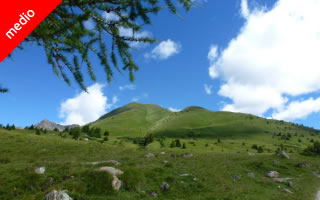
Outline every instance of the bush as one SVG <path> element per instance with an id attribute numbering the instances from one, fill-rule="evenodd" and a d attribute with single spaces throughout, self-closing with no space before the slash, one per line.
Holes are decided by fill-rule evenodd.
<path id="1" fill-rule="evenodd" d="M 36 129 L 36 135 L 41 135 L 41 133 L 39 129 Z"/>
<path id="2" fill-rule="evenodd" d="M 305 150 L 304 148 L 303 154 L 306 155 L 320 155 L 320 142 L 316 141 L 312 144 L 314 145 L 308 146 Z"/>
<path id="3" fill-rule="evenodd" d="M 108 136 L 105 136 L 103 140 L 106 141 L 108 141 Z"/>
<path id="4" fill-rule="evenodd" d="M 112 182 L 113 178 L 112 175 L 107 172 L 103 171 L 87 171 L 82 174 L 82 179 L 84 182 L 86 186 L 86 192 L 87 194 L 98 195 L 104 195 L 108 194 L 113 193 Z"/>
<path id="5" fill-rule="evenodd" d="M 109 136 L 109 132 L 107 130 L 104 132 L 104 136 Z"/>
<path id="6" fill-rule="evenodd" d="M 144 175 L 141 171 L 142 170 L 134 169 L 127 169 L 129 170 L 125 170 L 125 173 L 119 178 L 123 181 L 123 185 L 126 190 L 133 191 L 139 191 L 143 190 L 143 188 L 146 183 L 146 179 Z"/>
<path id="7" fill-rule="evenodd" d="M 186 148 L 186 143 L 183 143 L 182 148 L 182 149 L 186 149 L 187 147 Z"/>
<path id="8" fill-rule="evenodd" d="M 179 139 L 176 139 L 175 142 L 175 146 L 177 147 L 181 147 L 181 143 Z"/>

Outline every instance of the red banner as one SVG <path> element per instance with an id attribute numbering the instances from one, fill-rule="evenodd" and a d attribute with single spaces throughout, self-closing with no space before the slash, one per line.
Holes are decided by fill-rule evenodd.
<path id="1" fill-rule="evenodd" d="M 1 2 L 0 11 L 0 62 L 4 60 L 40 23 L 63 1 L 61 0 L 8 0 Z"/>

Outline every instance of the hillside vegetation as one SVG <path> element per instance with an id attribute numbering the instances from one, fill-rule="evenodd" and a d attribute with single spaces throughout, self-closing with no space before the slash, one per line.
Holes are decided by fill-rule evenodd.
<path id="1" fill-rule="evenodd" d="M 186 200 L 314 200 L 317 192 L 320 188 L 320 157 L 317 156 L 320 137 L 318 130 L 286 122 L 266 119 L 247 114 L 224 112 L 214 112 L 198 107 L 189 107 L 177 113 L 172 112 L 155 105 L 146 105 L 134 103 L 115 110 L 109 113 L 90 125 L 89 135 L 77 128 L 68 132 L 32 130 L 20 130 L 0 128 L 0 200 L 43 200 L 47 194 L 54 190 L 67 190 L 68 195 L 75 200 L 133 200 L 137 199 Z M 122 182 L 120 189 L 116 190 L 111 187 L 113 178 L 108 172 L 96 170 L 108 166 L 124 171 L 118 177 Z M 155 137 L 144 146 L 134 142 L 136 138 L 142 138 L 151 132 Z M 269 171 L 279 172 L 279 178 L 274 179 L 266 176 Z M 290 158 L 285 158 L 274 153 L 278 150 L 285 151 Z M 35 171 L 40 167 L 45 167 L 45 171 L 42 175 Z M 160 187 L 165 183 L 170 186 L 165 189 Z M 312 155 L 306 157 L 305 148 Z"/>

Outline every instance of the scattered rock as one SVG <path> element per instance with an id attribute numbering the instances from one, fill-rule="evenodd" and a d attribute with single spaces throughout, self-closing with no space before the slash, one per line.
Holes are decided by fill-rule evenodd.
<path id="1" fill-rule="evenodd" d="M 155 192 L 151 192 L 150 194 L 152 197 L 157 198 L 158 196 L 159 195 Z"/>
<path id="2" fill-rule="evenodd" d="M 40 174 L 44 174 L 46 169 L 45 167 L 40 167 L 35 169 L 35 173 Z"/>
<path id="3" fill-rule="evenodd" d="M 169 162 L 167 160 L 163 160 L 163 164 L 164 162 L 165 164 Z"/>
<path id="4" fill-rule="evenodd" d="M 172 158 L 176 158 L 177 157 L 176 154 L 171 154 L 170 157 Z"/>
<path id="5" fill-rule="evenodd" d="M 293 187 L 293 182 L 291 181 L 289 181 L 288 184 L 289 187 Z"/>
<path id="6" fill-rule="evenodd" d="M 268 172 L 267 172 L 266 176 L 272 178 L 278 178 L 280 174 L 278 173 L 280 172 L 274 171 L 270 171 Z"/>
<path id="7" fill-rule="evenodd" d="M 161 155 L 165 155 L 165 152 L 160 152 Z"/>
<path id="8" fill-rule="evenodd" d="M 234 177 L 233 175 L 233 178 L 235 181 L 240 180 L 240 176 L 235 175 Z"/>
<path id="9" fill-rule="evenodd" d="M 122 181 L 117 178 L 118 177 L 114 175 L 113 177 L 112 184 L 112 188 L 115 190 L 119 190 L 122 185 Z"/>
<path id="10" fill-rule="evenodd" d="M 53 190 L 53 191 L 46 195 L 46 200 L 72 200 L 72 199 L 66 192 L 68 191 L 63 190 L 65 191 L 61 191 Z"/>
<path id="11" fill-rule="evenodd" d="M 144 155 L 146 158 L 154 158 L 156 156 L 152 153 L 148 153 Z"/>
<path id="12" fill-rule="evenodd" d="M 184 177 L 185 176 L 191 176 L 188 174 L 181 174 L 180 176 Z"/>
<path id="13" fill-rule="evenodd" d="M 298 163 L 296 166 L 299 168 L 310 168 L 311 167 L 310 163 Z"/>
<path id="14" fill-rule="evenodd" d="M 284 183 L 291 179 L 292 178 L 273 178 L 273 179 L 275 182 Z"/>
<path id="15" fill-rule="evenodd" d="M 197 181 L 197 178 L 193 178 L 194 181 Z"/>
<path id="16" fill-rule="evenodd" d="M 254 179 L 255 175 L 254 173 L 249 173 L 247 174 L 249 177 L 253 177 Z"/>
<path id="17" fill-rule="evenodd" d="M 87 138 L 82 139 L 85 141 L 86 141 L 90 140 Z"/>
<path id="18" fill-rule="evenodd" d="M 180 155 L 185 158 L 188 158 L 193 157 L 193 154 L 189 153 L 185 153 L 185 154 Z"/>
<path id="19" fill-rule="evenodd" d="M 250 156 L 254 156 L 255 154 L 251 152 L 248 152 L 249 157 Z"/>
<path id="20" fill-rule="evenodd" d="M 101 167 L 97 170 L 100 171 L 106 171 L 110 173 L 111 175 L 115 176 L 123 174 L 124 172 L 115 168 L 107 166 L 103 166 L 105 167 Z"/>
<path id="21" fill-rule="evenodd" d="M 312 172 L 313 174 L 314 175 L 319 178 L 320 178 L 320 177 L 319 173 L 318 175 L 319 171 L 314 171 Z"/>
<path id="22" fill-rule="evenodd" d="M 164 181 L 160 187 L 161 190 L 164 191 L 168 190 L 169 188 L 169 184 L 165 182 Z"/>
<path id="23" fill-rule="evenodd" d="M 293 192 L 286 188 L 283 188 L 282 190 L 288 193 L 292 194 Z"/>
<path id="24" fill-rule="evenodd" d="M 98 165 L 104 163 L 109 163 L 113 164 L 117 166 L 121 165 L 121 163 L 117 161 L 113 160 L 105 160 L 107 161 L 103 161 L 89 162 L 85 164 L 96 165 Z"/>
<path id="25" fill-rule="evenodd" d="M 278 150 L 276 154 L 281 157 L 286 159 L 290 159 L 289 155 L 284 151 L 282 150 Z"/>

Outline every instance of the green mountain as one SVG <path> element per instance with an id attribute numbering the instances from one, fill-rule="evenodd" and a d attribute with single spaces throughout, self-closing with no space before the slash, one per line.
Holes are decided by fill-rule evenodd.
<path id="1" fill-rule="evenodd" d="M 216 112 L 195 106 L 188 107 L 179 112 L 172 112 L 159 106 L 150 104 L 131 103 L 123 107 L 114 110 L 103 116 L 98 120 L 90 124 L 89 126 L 98 127 L 104 130 L 108 130 L 113 136 L 143 136 L 148 133 L 151 133 L 158 136 L 175 137 L 232 137 L 253 136 L 257 134 L 268 133 L 288 133 L 293 134 L 297 133 L 312 132 L 317 131 L 312 129 L 294 124 L 281 121 L 267 119 L 248 114 L 227 112 Z"/>

